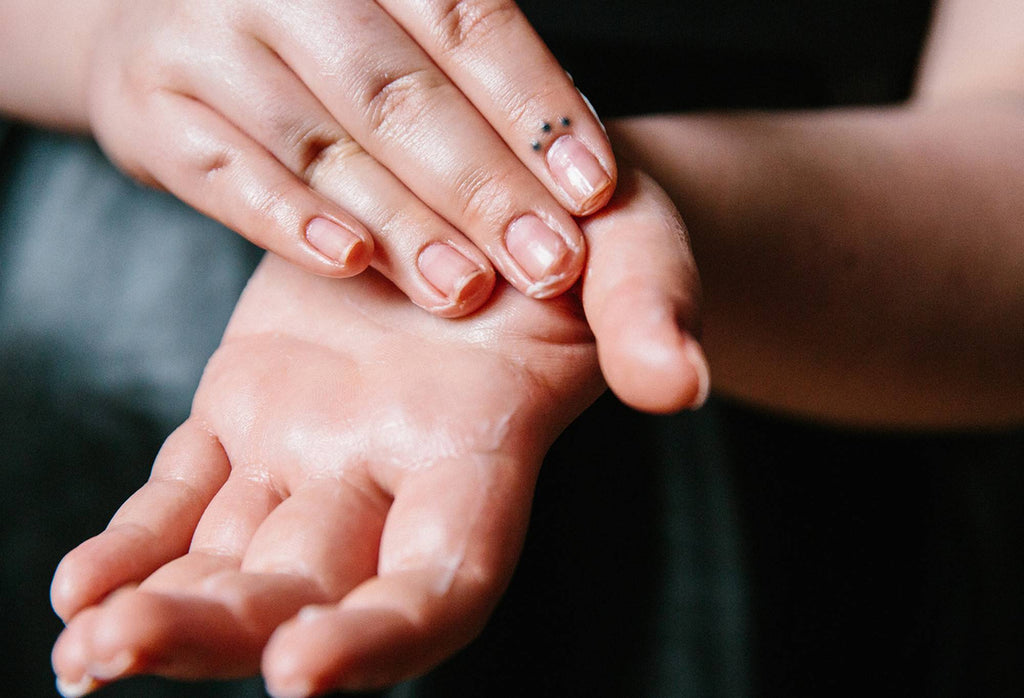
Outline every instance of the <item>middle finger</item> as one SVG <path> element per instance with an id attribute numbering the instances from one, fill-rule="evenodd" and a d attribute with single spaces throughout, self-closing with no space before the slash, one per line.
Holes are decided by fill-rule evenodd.
<path id="1" fill-rule="evenodd" d="M 418 198 L 395 175 L 362 149 L 278 56 L 252 38 L 233 49 L 237 55 L 244 56 L 247 68 L 233 78 L 230 92 L 225 95 L 221 83 L 212 79 L 213 70 L 189 87 L 255 141 L 264 145 L 272 155 L 307 185 L 356 217 L 375 236 L 373 265 L 417 304 L 440 316 L 457 316 L 474 310 L 486 300 L 494 282 L 494 273 L 484 255 L 473 243 Z"/>
<path id="2" fill-rule="evenodd" d="M 265 13 L 257 30 L 353 138 L 369 153 L 399 177 L 418 197 L 476 243 L 510 282 L 533 297 L 551 297 L 569 288 L 583 269 L 585 241 L 573 219 L 508 147 L 460 91 L 394 21 L 373 2 L 311 4 L 301 12 Z"/>

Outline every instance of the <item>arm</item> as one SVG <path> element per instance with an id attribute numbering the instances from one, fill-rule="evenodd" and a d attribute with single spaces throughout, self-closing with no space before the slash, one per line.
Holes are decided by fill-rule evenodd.
<path id="1" fill-rule="evenodd" d="M 611 127 L 620 149 L 667 188 L 688 223 L 706 291 L 704 339 L 719 390 L 753 402 L 817 418 L 859 425 L 899 427 L 989 427 L 1024 421 L 1024 42 L 1024 6 L 1012 0 L 947 0 L 939 10 L 914 98 L 902 106 L 817 112 L 679 116 L 626 120 Z"/>

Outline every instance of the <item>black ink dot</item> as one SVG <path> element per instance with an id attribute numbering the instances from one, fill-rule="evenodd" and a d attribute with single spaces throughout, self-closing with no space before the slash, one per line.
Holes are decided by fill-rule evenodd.
<path id="1" fill-rule="evenodd" d="M 570 126 L 571 122 L 569 118 L 567 117 L 563 117 L 560 119 L 560 123 L 563 127 L 567 127 Z"/>
<path id="2" fill-rule="evenodd" d="M 536 141 L 532 141 L 531 146 L 534 151 L 540 151 L 541 147 L 541 146 L 540 142 Z"/>
<path id="3" fill-rule="evenodd" d="M 542 123 L 541 130 L 546 133 L 550 132 L 552 127 L 550 123 L 546 121 Z"/>

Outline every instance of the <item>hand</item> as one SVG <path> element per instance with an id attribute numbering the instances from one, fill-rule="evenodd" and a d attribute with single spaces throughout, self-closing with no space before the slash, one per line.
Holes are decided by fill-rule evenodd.
<path id="1" fill-rule="evenodd" d="M 314 273 L 339 277 L 359 273 L 369 262 L 421 306 L 439 315 L 456 317 L 484 303 L 495 281 L 491 263 L 518 289 L 536 298 L 552 297 L 571 287 L 584 267 L 585 241 L 572 216 L 594 212 L 610 199 L 617 173 L 607 138 L 587 104 L 511 0 L 367 0 L 273 3 L 254 0 L 169 0 L 143 3 L 112 0 L 96 35 L 89 65 L 89 112 L 92 129 L 110 156 L 135 177 L 163 187 L 257 243 Z"/>
<path id="2" fill-rule="evenodd" d="M 192 414 L 160 450 L 150 481 L 121 508 L 105 532 L 69 553 L 54 576 L 53 605 L 68 624 L 52 655 L 66 695 L 78 695 L 107 681 L 142 672 L 178 677 L 237 676 L 262 669 L 275 696 L 307 695 L 334 687 L 359 688 L 384 685 L 424 671 L 470 640 L 482 626 L 511 575 L 525 532 L 538 465 L 555 436 L 602 391 L 598 354 L 620 395 L 648 409 L 674 409 L 701 400 L 708 376 L 697 346 L 679 320 L 696 318 L 696 276 L 670 205 L 648 180 L 629 174 L 612 206 L 583 225 L 592 242 L 591 266 L 583 288 L 583 305 L 599 336 L 597 349 L 574 295 L 539 304 L 501 285 L 488 309 L 468 319 L 443 322 L 412 307 L 388 284 L 373 274 L 342 282 L 311 276 L 269 255 L 250 283 L 199 387 Z M 640 244 L 653 273 L 618 268 Z M 629 312 L 619 299 L 644 303 Z"/>

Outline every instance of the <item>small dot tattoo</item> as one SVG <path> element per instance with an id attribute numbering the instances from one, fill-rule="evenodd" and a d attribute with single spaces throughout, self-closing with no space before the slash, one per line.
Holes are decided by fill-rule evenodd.
<path id="1" fill-rule="evenodd" d="M 539 152 L 541 149 L 541 145 L 539 141 L 535 140 L 531 142 L 531 148 L 535 151 Z"/>
<path id="2" fill-rule="evenodd" d="M 550 123 L 546 121 L 542 123 L 541 129 L 544 133 L 548 133 L 551 131 L 552 127 Z"/>
<path id="3" fill-rule="evenodd" d="M 563 116 L 562 118 L 561 116 L 560 122 L 561 126 L 566 127 L 567 127 L 571 125 L 571 120 L 567 117 Z"/>

